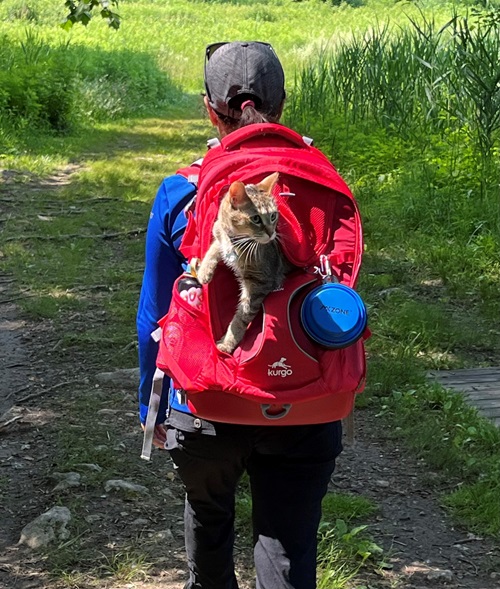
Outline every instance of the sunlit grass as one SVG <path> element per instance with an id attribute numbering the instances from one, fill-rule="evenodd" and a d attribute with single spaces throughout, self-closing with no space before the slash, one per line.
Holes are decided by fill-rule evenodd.
<path id="1" fill-rule="evenodd" d="M 365 497 L 361 496 L 342 493 L 336 493 L 330 492 L 324 498 L 322 504 L 322 518 L 324 522 L 333 522 L 337 519 L 349 520 L 367 517 L 376 511 L 377 507 L 374 503 Z"/>
<path id="2" fill-rule="evenodd" d="M 338 519 L 333 526 L 320 526 L 320 538 L 318 550 L 318 589 L 344 589 L 348 583 L 354 579 L 361 569 L 368 561 L 372 561 L 372 568 L 382 557 L 383 549 L 371 540 L 365 526 L 350 526 L 344 520 Z"/>
<path id="3" fill-rule="evenodd" d="M 124 582 L 143 581 L 147 579 L 149 571 L 152 566 L 144 554 L 137 554 L 127 551 L 120 551 L 113 554 L 105 559 L 105 563 L 101 565 L 105 575 L 113 578 L 114 580 Z"/>
<path id="4" fill-rule="evenodd" d="M 105 23 L 96 17 L 87 28 L 76 26 L 68 33 L 56 26 L 64 16 L 64 5 L 46 1 L 38 2 L 32 19 L 18 18 L 19 0 L 5 0 L 0 6 L 0 32 L 12 38 L 23 39 L 25 27 L 35 27 L 42 38 L 52 45 L 69 42 L 74 46 L 91 47 L 97 46 L 104 52 L 118 52 L 127 49 L 154 55 L 160 67 L 186 90 L 198 93 L 202 88 L 202 59 L 204 47 L 211 42 L 222 40 L 257 39 L 271 42 L 278 51 L 291 81 L 296 68 L 317 49 L 335 40 L 339 34 L 350 34 L 356 30 L 363 31 L 383 16 L 395 23 L 405 22 L 408 14 L 418 14 L 416 7 L 410 2 L 367 1 L 366 5 L 353 9 L 346 5 L 337 7 L 319 0 L 307 0 L 301 3 L 290 0 L 273 0 L 265 3 L 243 0 L 236 2 L 213 2 L 174 0 L 164 3 L 142 0 L 121 4 L 119 11 L 123 19 L 120 31 L 110 31 Z M 432 3 L 432 9 L 442 14 L 449 12 L 452 3 Z"/>

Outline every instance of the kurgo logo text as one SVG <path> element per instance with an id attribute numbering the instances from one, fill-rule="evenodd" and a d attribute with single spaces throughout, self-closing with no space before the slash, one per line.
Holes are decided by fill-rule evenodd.
<path id="1" fill-rule="evenodd" d="M 270 365 L 268 365 L 268 376 L 275 376 L 284 377 L 291 376 L 293 373 L 290 366 L 286 364 L 286 358 L 282 357 L 279 361 L 277 361 Z"/>

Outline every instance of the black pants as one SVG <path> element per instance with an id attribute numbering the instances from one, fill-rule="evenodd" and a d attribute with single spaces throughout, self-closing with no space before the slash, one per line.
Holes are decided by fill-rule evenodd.
<path id="1" fill-rule="evenodd" d="M 341 451 L 341 422 L 303 426 L 244 426 L 209 422 L 173 411 L 167 421 L 167 447 L 186 488 L 185 521 L 185 538 L 190 578 L 184 589 L 238 589 L 233 559 L 235 493 L 238 482 L 244 471 L 248 472 L 251 483 L 254 553 L 258 589 L 316 589 L 317 531 L 321 515 L 321 504 L 335 465 L 335 459 Z"/>

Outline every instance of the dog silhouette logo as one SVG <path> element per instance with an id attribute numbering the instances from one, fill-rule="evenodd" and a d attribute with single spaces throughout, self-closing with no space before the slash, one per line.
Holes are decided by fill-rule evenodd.
<path id="1" fill-rule="evenodd" d="M 274 362 L 273 364 L 269 365 L 269 368 L 274 369 L 279 368 L 288 369 L 291 367 L 285 363 L 287 358 L 283 357 L 278 361 Z"/>

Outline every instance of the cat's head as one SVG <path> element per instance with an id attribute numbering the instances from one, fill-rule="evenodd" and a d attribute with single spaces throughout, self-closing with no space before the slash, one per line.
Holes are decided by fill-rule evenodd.
<path id="1" fill-rule="evenodd" d="M 278 209 L 277 204 L 272 194 L 272 191 L 280 175 L 276 172 L 267 177 L 258 184 L 247 184 L 237 181 L 232 183 L 225 197 L 229 206 L 225 206 L 222 221 L 227 232 L 235 237 L 245 237 L 250 238 L 259 243 L 267 243 L 276 238 L 276 228 L 278 220 Z"/>

